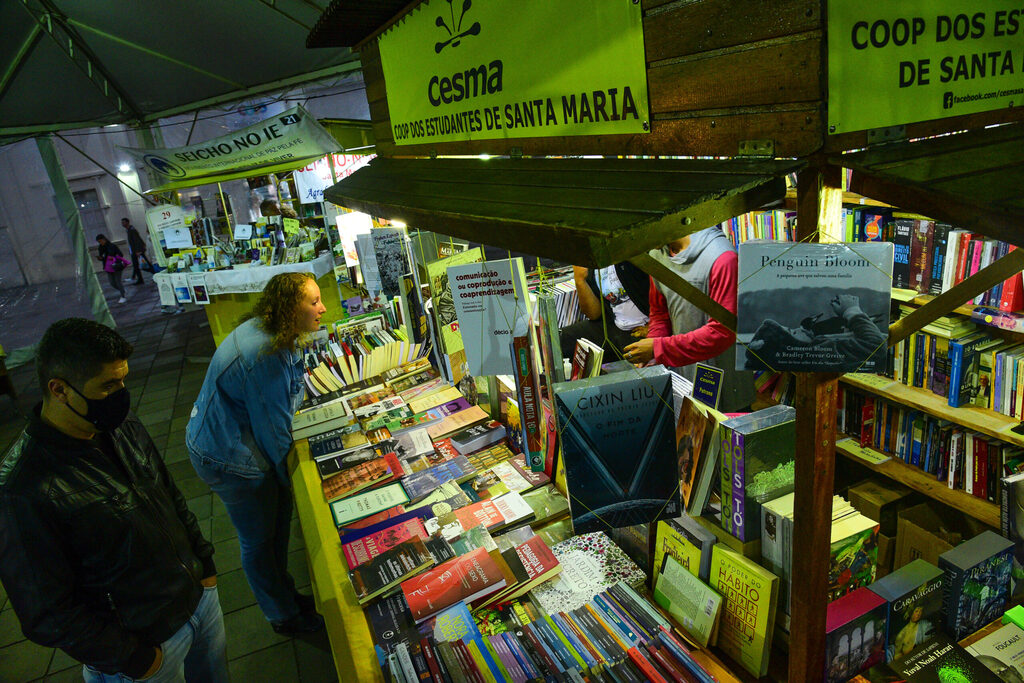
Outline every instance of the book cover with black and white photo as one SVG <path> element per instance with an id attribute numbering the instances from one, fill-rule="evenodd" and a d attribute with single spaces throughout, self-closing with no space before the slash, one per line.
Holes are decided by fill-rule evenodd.
<path id="1" fill-rule="evenodd" d="M 405 245 L 406 238 L 404 229 L 399 228 L 373 228 L 370 232 L 380 280 L 381 290 L 387 301 L 402 294 L 400 285 L 402 276 L 410 270 Z"/>
<path id="2" fill-rule="evenodd" d="M 818 372 L 878 372 L 885 368 L 893 266 L 893 244 L 888 242 L 852 243 L 794 243 L 767 241 L 748 241 L 739 246 L 737 317 L 737 343 L 745 347 L 737 352 L 737 369 Z"/>

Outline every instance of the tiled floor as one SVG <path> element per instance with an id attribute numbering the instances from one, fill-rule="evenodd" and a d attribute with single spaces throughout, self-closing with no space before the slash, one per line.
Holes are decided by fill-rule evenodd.
<path id="1" fill-rule="evenodd" d="M 184 431 L 191 405 L 199 389 L 214 345 L 202 311 L 190 311 L 180 315 L 160 315 L 153 285 L 135 288 L 139 293 L 131 310 L 111 308 L 120 325 L 119 330 L 135 347 L 127 382 L 135 409 L 163 453 L 171 473 L 207 535 L 215 545 L 220 600 L 225 616 L 230 673 L 233 681 L 325 683 L 337 680 L 326 634 L 292 639 L 276 635 L 262 616 L 241 570 L 237 536 L 221 503 L 197 477 L 188 460 L 184 444 Z M 0 586 L 0 681 L 7 683 L 34 681 L 82 681 L 80 665 L 60 651 L 42 647 L 25 640 L 5 594 Z M 39 399 L 32 368 L 31 364 L 11 371 L 19 397 L 16 403 L 0 395 L 0 450 L 5 450 L 21 430 L 26 415 Z M 297 519 L 293 519 L 289 568 L 303 592 L 310 592 L 303 542 Z"/>

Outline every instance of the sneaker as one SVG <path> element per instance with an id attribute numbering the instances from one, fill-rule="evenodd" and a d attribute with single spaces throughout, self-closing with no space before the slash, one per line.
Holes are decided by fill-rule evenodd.
<path id="1" fill-rule="evenodd" d="M 122 303 L 120 304 L 126 303 L 127 299 L 123 296 L 119 298 L 118 303 Z"/>
<path id="2" fill-rule="evenodd" d="M 276 633 L 284 635 L 292 635 L 318 632 L 324 628 L 324 620 L 320 615 L 316 614 L 301 613 L 292 618 L 282 621 L 272 621 L 271 626 Z"/>

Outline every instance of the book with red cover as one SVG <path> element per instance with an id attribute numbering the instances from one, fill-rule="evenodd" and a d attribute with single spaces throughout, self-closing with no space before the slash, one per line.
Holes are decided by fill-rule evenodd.
<path id="1" fill-rule="evenodd" d="M 365 489 L 392 481 L 404 475 L 403 470 L 394 453 L 389 453 L 380 458 L 354 466 L 322 480 L 322 488 L 325 498 L 328 503 L 354 494 Z"/>
<path id="2" fill-rule="evenodd" d="M 956 272 L 954 284 L 958 284 L 966 277 L 968 266 L 968 253 L 970 242 L 975 235 L 967 230 L 959 234 L 958 240 L 956 268 Z"/>
<path id="3" fill-rule="evenodd" d="M 1003 282 L 999 305 L 1000 310 L 1011 312 L 1018 311 L 1024 308 L 1024 285 L 1021 273 L 1016 273 Z M 1011 252 L 1017 248 L 1016 245 L 1009 244 L 1007 253 Z"/>
<path id="4" fill-rule="evenodd" d="M 442 462 L 456 457 L 460 454 L 451 442 L 451 438 L 446 438 L 444 439 L 436 440 L 432 441 L 435 451 L 441 459 Z"/>
<path id="5" fill-rule="evenodd" d="M 343 543 L 342 548 L 349 569 L 354 569 L 398 544 L 413 538 L 427 540 L 428 536 L 421 517 L 412 517 L 389 527 L 385 529 L 347 543 Z"/>
<path id="6" fill-rule="evenodd" d="M 478 548 L 468 553 L 454 558 L 403 582 L 401 588 L 416 622 L 420 623 L 459 601 L 471 602 L 503 588 L 505 581 L 497 565 L 485 549 Z"/>

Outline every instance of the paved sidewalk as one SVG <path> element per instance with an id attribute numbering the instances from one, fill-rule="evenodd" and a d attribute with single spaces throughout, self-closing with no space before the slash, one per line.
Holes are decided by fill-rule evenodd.
<path id="1" fill-rule="evenodd" d="M 221 503 L 197 477 L 187 457 L 183 434 L 191 407 L 201 385 L 214 345 L 202 310 L 192 310 L 179 315 L 162 315 L 152 282 L 135 289 L 128 304 L 110 306 L 119 323 L 119 330 L 136 348 L 129 362 L 128 384 L 134 409 L 148 428 L 171 473 L 216 549 L 219 592 L 225 617 L 230 674 L 233 681 L 328 683 L 338 680 L 325 633 L 310 637 L 288 638 L 275 634 L 263 617 L 240 568 L 240 553 L 236 534 Z M 4 591 L 0 586 L 0 682 L 15 683 L 34 681 L 82 681 L 81 667 L 62 652 L 26 641 Z M 19 397 L 17 403 L 0 394 L 0 450 L 5 451 L 22 429 L 25 416 L 41 398 L 31 363 L 11 371 Z M 297 518 L 293 518 L 289 566 L 303 592 L 310 593 L 304 546 Z"/>

